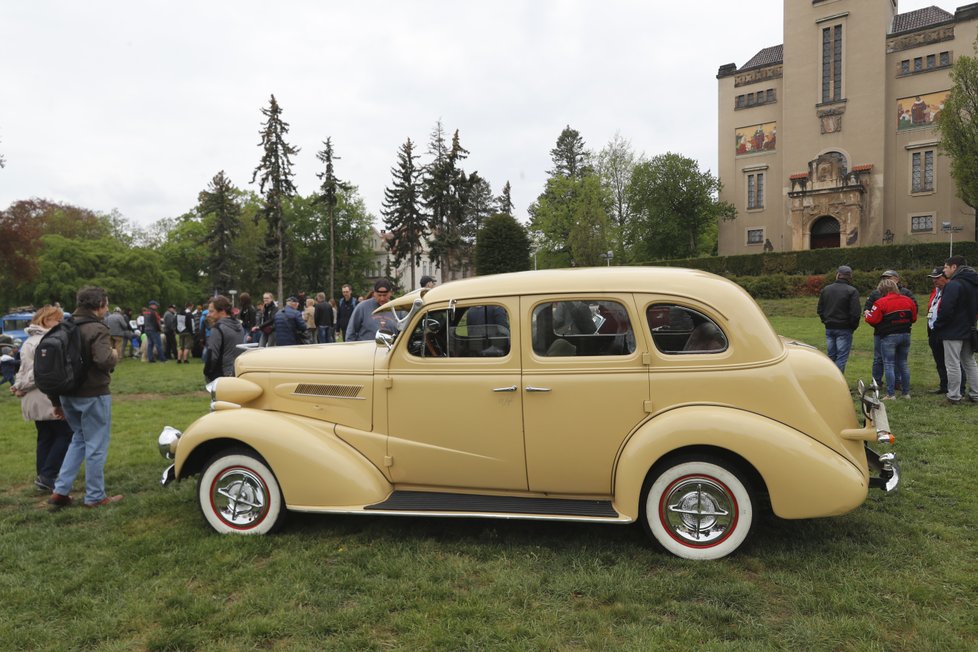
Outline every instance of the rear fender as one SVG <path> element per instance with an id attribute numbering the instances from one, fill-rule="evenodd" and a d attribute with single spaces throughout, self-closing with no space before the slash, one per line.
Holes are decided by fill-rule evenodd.
<path id="1" fill-rule="evenodd" d="M 219 448 L 243 445 L 252 449 L 264 458 L 279 482 L 287 507 L 297 510 L 326 507 L 357 507 L 382 501 L 391 493 L 392 487 L 379 470 L 358 452 L 334 435 L 335 424 L 300 417 L 286 416 L 273 412 L 243 408 L 211 412 L 190 425 L 178 442 L 175 462 L 176 478 L 184 478 L 184 464 L 189 475 L 198 471 L 205 459 L 186 464 L 198 450 L 207 450 L 207 457 L 216 453 L 208 444 L 219 442 Z"/>
<path id="2" fill-rule="evenodd" d="M 814 439 L 783 424 L 753 413 L 720 406 L 688 406 L 671 410 L 654 417 L 639 428 L 622 447 L 615 469 L 615 507 L 620 513 L 633 519 L 638 519 L 643 484 L 651 468 L 670 454 L 691 447 L 710 447 L 721 455 L 726 451 L 743 459 L 757 471 L 767 488 L 774 513 L 783 518 L 792 519 L 839 515 L 852 510 L 864 502 L 868 489 L 868 467 L 859 469 L 840 455 Z"/>

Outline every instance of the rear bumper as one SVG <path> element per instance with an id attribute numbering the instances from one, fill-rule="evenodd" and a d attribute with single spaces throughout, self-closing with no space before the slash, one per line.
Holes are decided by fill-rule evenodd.
<path id="1" fill-rule="evenodd" d="M 867 446 L 865 447 L 870 474 L 869 484 L 870 488 L 882 489 L 888 495 L 896 492 L 900 482 L 900 470 L 895 453 L 879 454 Z"/>

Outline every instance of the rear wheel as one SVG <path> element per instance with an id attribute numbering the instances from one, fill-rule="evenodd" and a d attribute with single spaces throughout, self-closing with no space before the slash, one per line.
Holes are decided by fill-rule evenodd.
<path id="1" fill-rule="evenodd" d="M 732 553 L 745 541 L 752 527 L 756 501 L 749 483 L 741 472 L 733 465 L 718 458 L 706 456 L 684 456 L 673 459 L 650 474 L 642 495 L 642 517 L 646 530 L 655 541 L 672 554 L 687 559 L 717 559 Z"/>
<path id="2" fill-rule="evenodd" d="M 205 519 L 218 532 L 224 534 L 266 534 L 277 528 L 283 519 L 285 512 L 280 488 L 274 475 L 265 463 L 251 452 L 235 450 L 223 452 L 213 458 L 207 465 L 201 476 L 198 488 L 199 503 Z"/>

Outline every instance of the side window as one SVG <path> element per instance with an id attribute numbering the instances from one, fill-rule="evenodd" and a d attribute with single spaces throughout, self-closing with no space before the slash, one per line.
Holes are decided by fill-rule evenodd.
<path id="1" fill-rule="evenodd" d="M 428 358 L 504 357 L 510 352 L 510 334 L 508 314 L 503 306 L 491 305 L 458 307 L 453 310 L 436 310 L 425 313 L 419 321 L 410 336 L 407 347 L 412 356 Z"/>
<path id="2" fill-rule="evenodd" d="M 534 308 L 532 319 L 532 342 L 534 353 L 548 357 L 564 357 L 629 355 L 635 351 L 635 338 L 626 309 L 618 302 L 602 300 L 549 301 Z"/>
<path id="3" fill-rule="evenodd" d="M 647 309 L 648 324 L 656 347 L 660 352 L 668 354 L 703 353 L 717 353 L 726 350 L 728 346 L 727 338 L 720 327 L 710 318 L 693 309 L 673 304 L 654 304 Z"/>

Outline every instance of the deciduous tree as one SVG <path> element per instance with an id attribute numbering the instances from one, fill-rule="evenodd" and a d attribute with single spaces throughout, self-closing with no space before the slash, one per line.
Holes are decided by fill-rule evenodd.
<path id="1" fill-rule="evenodd" d="M 638 164 L 634 171 L 628 194 L 634 215 L 625 228 L 631 259 L 637 262 L 659 259 L 689 257 L 712 254 L 715 245 L 717 221 L 735 216 L 735 209 L 732 204 L 718 200 L 721 183 L 709 171 L 701 172 L 696 161 L 675 153 L 667 153 Z"/>
<path id="2" fill-rule="evenodd" d="M 950 71 L 952 87 L 937 120 L 938 128 L 941 138 L 941 147 L 951 160 L 951 174 L 956 184 L 958 196 L 973 210 L 978 209 L 978 56 L 959 55 Z M 978 211 L 976 211 L 974 238 L 978 240 Z M 978 40 L 974 48 L 978 55 Z"/>

